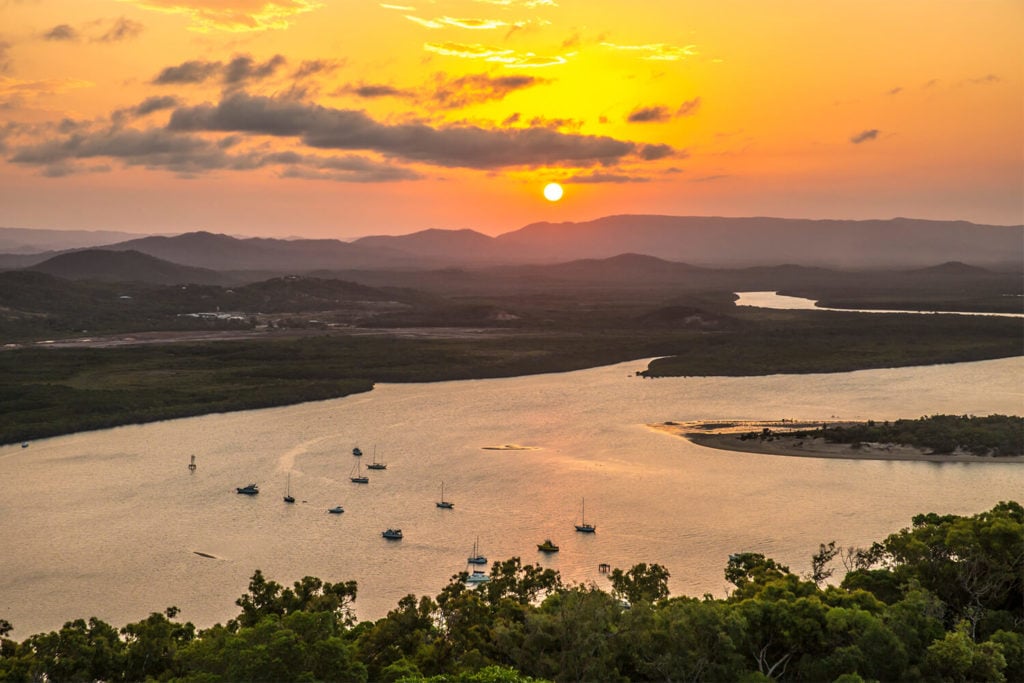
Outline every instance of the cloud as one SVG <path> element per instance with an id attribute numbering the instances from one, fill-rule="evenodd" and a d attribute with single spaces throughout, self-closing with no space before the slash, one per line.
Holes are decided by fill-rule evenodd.
<path id="1" fill-rule="evenodd" d="M 602 46 L 616 50 L 642 53 L 642 59 L 656 61 L 679 61 L 698 54 L 695 45 L 677 46 L 660 43 L 636 45 L 623 45 L 607 42 L 601 42 Z"/>
<path id="2" fill-rule="evenodd" d="M 11 62 L 9 55 L 11 44 L 8 42 L 0 40 L 0 75 L 11 72 Z"/>
<path id="3" fill-rule="evenodd" d="M 179 105 L 178 99 L 172 96 L 154 96 L 148 98 L 131 110 L 136 116 L 143 116 L 156 111 L 173 108 Z"/>
<path id="4" fill-rule="evenodd" d="M 295 79 L 302 79 L 314 75 L 324 73 L 330 73 L 336 70 L 342 66 L 342 62 L 337 60 L 316 60 L 304 60 L 291 76 Z"/>
<path id="5" fill-rule="evenodd" d="M 685 158 L 689 154 L 685 152 L 676 152 L 670 145 L 664 144 L 646 144 L 640 150 L 640 155 L 642 159 L 649 161 L 657 160 L 671 156 L 681 156 Z"/>
<path id="6" fill-rule="evenodd" d="M 79 33 L 75 28 L 67 24 L 60 24 L 52 28 L 41 36 L 44 40 L 53 41 L 75 41 L 79 39 Z"/>
<path id="7" fill-rule="evenodd" d="M 8 77 L 0 76 L 0 96 L 25 95 L 50 95 L 65 92 L 69 90 L 94 86 L 93 82 L 77 79 L 69 78 L 38 80 L 21 80 Z"/>
<path id="8" fill-rule="evenodd" d="M 194 60 L 187 61 L 179 65 L 164 68 L 153 80 L 153 84 L 161 85 L 202 83 L 217 76 L 228 87 L 238 87 L 252 81 L 261 80 L 273 76 L 279 68 L 286 64 L 286 59 L 278 53 L 263 63 L 257 63 L 251 55 L 235 55 L 229 63 Z M 307 69 L 310 63 L 306 61 Z"/>
<path id="9" fill-rule="evenodd" d="M 666 107 L 660 106 L 652 106 L 650 107 L 639 107 L 633 110 L 627 117 L 627 121 L 631 123 L 664 122 L 672 119 L 672 114 Z"/>
<path id="10" fill-rule="evenodd" d="M 286 59 L 278 53 L 262 64 L 258 64 L 250 55 L 239 55 L 234 57 L 224 68 L 222 77 L 225 84 L 232 85 L 237 85 L 254 80 L 260 80 L 273 75 L 277 69 L 286 63 Z"/>
<path id="11" fill-rule="evenodd" d="M 896 95 L 902 92 L 903 91 L 903 87 L 901 86 L 897 86 L 887 91 L 886 94 L 891 96 Z"/>
<path id="12" fill-rule="evenodd" d="M 559 5 L 553 0 L 475 0 L 476 2 L 481 3 L 506 7 L 522 7 L 526 8 L 549 7 L 556 7 Z"/>
<path id="13" fill-rule="evenodd" d="M 387 9 L 402 11 L 415 11 L 416 7 L 409 6 L 389 4 L 380 3 L 380 7 Z"/>
<path id="14" fill-rule="evenodd" d="M 867 129 L 853 136 L 849 139 L 852 144 L 860 144 L 867 141 L 876 140 L 880 132 L 878 129 Z"/>
<path id="15" fill-rule="evenodd" d="M 295 16 L 321 8 L 324 3 L 320 0 L 119 0 L 145 9 L 186 16 L 192 21 L 191 30 L 204 33 L 213 31 L 246 32 L 288 28 Z"/>
<path id="16" fill-rule="evenodd" d="M 336 91 L 331 94 L 353 94 L 364 98 L 393 97 L 412 97 L 414 93 L 384 84 L 363 84 L 358 86 L 350 85 Z"/>
<path id="17" fill-rule="evenodd" d="M 597 172 L 586 174 L 578 174 L 565 179 L 561 182 L 568 184 L 587 184 L 610 183 L 634 183 L 649 182 L 651 178 L 640 176 L 634 176 L 622 174 Z"/>
<path id="18" fill-rule="evenodd" d="M 440 29 L 447 26 L 473 30 L 490 30 L 511 26 L 508 22 L 502 20 L 494 19 L 463 18 L 443 17 L 432 19 L 424 19 L 411 15 L 405 15 L 405 18 L 427 28 L 434 29 Z M 521 22 L 524 27 L 526 22 Z"/>
<path id="19" fill-rule="evenodd" d="M 990 73 L 984 76 L 975 78 L 968 79 L 964 82 L 971 85 L 988 85 L 998 83 L 1002 80 L 999 76 Z"/>
<path id="20" fill-rule="evenodd" d="M 611 165 L 638 151 L 637 144 L 608 137 L 564 133 L 544 128 L 512 129 L 485 129 L 475 126 L 432 127 L 424 123 L 386 124 L 377 122 L 361 111 L 337 109 L 310 104 L 238 93 L 226 96 L 218 104 L 179 108 L 171 115 L 168 130 L 178 132 L 219 132 L 296 138 L 311 148 L 373 151 L 393 158 L 445 167 L 488 169 L 517 166 L 561 165 L 576 166 Z"/>
<path id="21" fill-rule="evenodd" d="M 182 84 L 201 83 L 220 72 L 223 65 L 219 62 L 214 62 L 191 60 L 176 66 L 166 67 L 153 79 L 152 83 L 159 85 Z"/>
<path id="22" fill-rule="evenodd" d="M 117 42 L 137 37 L 144 29 L 144 25 L 138 22 L 122 17 L 115 21 L 113 25 L 103 34 L 96 39 L 98 42 Z"/>
<path id="23" fill-rule="evenodd" d="M 443 24 L 435 20 L 424 19 L 411 15 L 405 15 L 405 18 L 423 27 L 431 29 L 439 29 L 444 27 Z"/>
<path id="24" fill-rule="evenodd" d="M 493 77 L 485 73 L 468 75 L 449 80 L 440 75 L 431 98 L 445 108 L 455 108 L 495 100 L 501 100 L 509 93 L 549 82 L 548 80 L 532 76 L 520 75 Z"/>
<path id="25" fill-rule="evenodd" d="M 510 68 L 524 68 L 552 66 L 566 63 L 567 59 L 562 56 L 544 57 L 529 53 L 519 53 L 515 50 L 488 46 L 477 43 L 471 44 L 454 42 L 436 43 L 427 43 L 423 46 L 425 50 L 438 54 L 466 59 L 479 59 L 489 62 L 501 63 Z"/>
<path id="26" fill-rule="evenodd" d="M 684 101 L 677 110 L 675 115 L 679 117 L 683 117 L 695 115 L 701 106 L 701 97 L 697 97 L 690 100 Z"/>
<path id="27" fill-rule="evenodd" d="M 285 166 L 281 176 L 324 179 L 345 182 L 385 182 L 421 178 L 414 170 L 359 155 L 327 156 L 301 154 L 294 152 L 264 152 L 254 151 L 231 154 L 225 151 L 232 147 L 194 136 L 181 134 L 157 128 L 145 130 L 115 128 L 90 132 L 74 132 L 63 140 L 53 140 L 19 149 L 9 160 L 14 163 L 41 166 L 43 176 L 57 178 L 77 173 L 109 170 L 108 166 L 87 165 L 89 161 L 99 158 L 112 158 L 128 166 L 138 166 L 156 170 L 167 170 L 189 177 L 215 170 L 250 170 L 274 166 Z"/>

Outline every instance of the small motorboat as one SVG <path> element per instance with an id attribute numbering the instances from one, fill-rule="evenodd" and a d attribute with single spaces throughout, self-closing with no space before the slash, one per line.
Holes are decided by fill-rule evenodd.
<path id="1" fill-rule="evenodd" d="M 557 552 L 559 551 L 559 546 L 555 545 L 550 539 L 546 539 L 543 543 L 537 545 L 538 550 L 546 553 Z"/>
<path id="2" fill-rule="evenodd" d="M 340 514 L 344 512 L 344 508 L 340 505 L 336 506 L 328 509 L 328 512 L 332 514 Z"/>
<path id="3" fill-rule="evenodd" d="M 394 529 L 390 528 L 382 532 L 383 538 L 391 540 L 400 540 L 404 537 L 401 529 Z"/>
<path id="4" fill-rule="evenodd" d="M 242 487 L 236 487 L 236 492 L 239 494 L 251 495 L 255 495 L 259 493 L 259 488 L 255 483 L 251 483 L 246 486 Z"/>

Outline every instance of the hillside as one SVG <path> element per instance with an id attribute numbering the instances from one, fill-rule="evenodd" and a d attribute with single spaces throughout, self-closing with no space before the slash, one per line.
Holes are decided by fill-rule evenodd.
<path id="1" fill-rule="evenodd" d="M 228 280 L 224 275 L 212 270 L 176 264 L 134 250 L 122 251 L 88 249 L 60 254 L 29 268 L 31 270 L 70 280 L 93 280 L 107 282 L 135 282 L 155 284 L 223 284 Z"/>

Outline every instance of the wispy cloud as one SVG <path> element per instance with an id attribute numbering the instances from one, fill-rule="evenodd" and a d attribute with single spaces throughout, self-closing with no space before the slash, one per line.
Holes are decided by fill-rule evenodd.
<path id="1" fill-rule="evenodd" d="M 9 56 L 10 52 L 11 44 L 5 40 L 0 40 L 0 75 L 11 72 L 11 61 Z"/>
<path id="2" fill-rule="evenodd" d="M 564 179 L 562 182 L 568 184 L 589 184 L 612 183 L 641 183 L 650 181 L 649 177 L 615 173 L 595 172 L 584 174 L 577 174 Z"/>
<path id="3" fill-rule="evenodd" d="M 80 88 L 93 87 L 93 83 L 85 80 L 69 78 L 37 80 L 21 80 L 8 77 L 0 76 L 0 96 L 21 95 L 52 95 Z"/>
<path id="4" fill-rule="evenodd" d="M 472 44 L 453 42 L 443 43 L 424 43 L 424 50 L 438 54 L 466 59 L 479 59 L 489 62 L 501 63 L 510 68 L 526 68 L 545 67 L 565 64 L 568 59 L 564 56 L 539 56 L 529 52 L 522 53 L 512 49 L 489 46 L 476 43 Z"/>
<path id="5" fill-rule="evenodd" d="M 493 77 L 487 74 L 472 74 L 453 79 L 442 77 L 437 80 L 432 99 L 445 108 L 456 108 L 489 101 L 502 99 L 510 93 L 549 82 L 545 79 L 524 75 L 502 76 Z"/>
<path id="6" fill-rule="evenodd" d="M 144 26 L 142 23 L 122 17 L 114 21 L 112 26 L 95 40 L 102 42 L 117 42 L 137 37 L 144 30 Z"/>
<path id="7" fill-rule="evenodd" d="M 490 30 L 507 27 L 511 25 L 509 22 L 497 19 L 464 18 L 442 17 L 431 19 L 425 19 L 412 15 L 405 15 L 405 18 L 429 29 L 441 29 L 447 27 L 453 27 L 474 30 Z M 527 22 L 518 22 L 518 25 L 525 25 Z"/>
<path id="8" fill-rule="evenodd" d="M 357 85 L 349 85 L 336 91 L 332 94 L 336 95 L 341 94 L 353 94 L 363 98 L 397 97 L 404 98 L 415 96 L 413 92 L 385 84 L 364 84 Z"/>
<path id="9" fill-rule="evenodd" d="M 616 50 L 639 53 L 644 60 L 661 61 L 679 61 L 698 54 L 695 45 L 676 46 L 660 43 L 633 45 L 624 45 L 607 42 L 601 42 L 602 46 Z"/>
<path id="10" fill-rule="evenodd" d="M 474 0 L 475 2 L 506 7 L 522 7 L 526 8 L 549 7 L 555 7 L 559 5 L 553 0 Z"/>
<path id="11" fill-rule="evenodd" d="M 674 114 L 679 117 L 684 117 L 696 115 L 696 114 L 700 108 L 702 102 L 700 97 L 697 97 L 683 102 Z"/>
<path id="12" fill-rule="evenodd" d="M 119 0 L 145 9 L 186 16 L 192 21 L 191 29 L 200 32 L 222 31 L 235 32 L 246 32 L 288 28 L 295 16 L 323 7 L 323 2 L 319 0 L 214 0 Z"/>
<path id="13" fill-rule="evenodd" d="M 859 144 L 877 139 L 880 132 L 878 129 L 866 129 L 850 137 L 849 141 L 854 144 Z"/>

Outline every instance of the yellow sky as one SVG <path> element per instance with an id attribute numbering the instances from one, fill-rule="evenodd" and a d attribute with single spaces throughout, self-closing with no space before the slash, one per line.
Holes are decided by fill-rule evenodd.
<path id="1" fill-rule="evenodd" d="M 0 0 L 0 226 L 175 232 L 204 229 L 235 234 L 349 237 L 432 228 L 473 228 L 493 235 L 539 220 L 584 220 L 615 213 L 861 218 L 903 216 L 996 223 L 1024 223 L 1024 50 L 1024 4 L 1016 0 L 707 1 L 599 0 L 452 0 L 377 2 L 326 0 Z M 562 202 L 545 202 L 540 190 L 553 180 L 567 188 Z"/>

